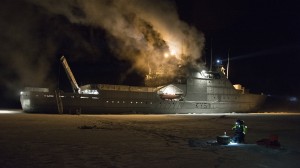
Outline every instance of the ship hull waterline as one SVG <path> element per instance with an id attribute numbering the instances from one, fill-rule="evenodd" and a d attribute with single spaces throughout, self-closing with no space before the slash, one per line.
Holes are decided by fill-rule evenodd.
<path id="1" fill-rule="evenodd" d="M 31 113 L 57 113 L 72 114 L 76 113 L 85 114 L 134 114 L 138 113 L 145 114 L 183 114 L 222 113 L 229 113 L 234 112 L 238 113 L 249 112 L 254 112 L 258 110 L 260 106 L 264 101 L 265 97 L 261 95 L 251 94 L 230 95 L 229 97 L 235 96 L 237 101 L 204 101 L 174 100 L 170 99 L 166 100 L 162 99 L 156 94 L 147 94 L 146 98 L 136 99 L 138 98 L 113 98 L 96 95 L 69 93 L 60 93 L 59 98 L 61 103 L 58 103 L 56 93 L 24 92 L 21 96 L 21 102 L 23 111 Z M 224 97 L 220 95 L 213 95 L 216 97 Z M 60 109 L 58 104 L 61 104 Z"/>

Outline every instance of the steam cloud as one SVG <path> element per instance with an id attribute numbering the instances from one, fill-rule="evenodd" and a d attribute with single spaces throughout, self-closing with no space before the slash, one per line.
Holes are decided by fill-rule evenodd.
<path id="1" fill-rule="evenodd" d="M 0 82 L 5 84 L 6 87 L 15 90 L 27 85 L 32 86 L 47 85 L 52 77 L 49 74 L 51 64 L 56 61 L 55 54 L 60 47 L 59 38 L 62 34 L 73 41 L 73 45 L 86 47 L 87 51 L 91 50 L 87 41 L 75 33 L 77 32 L 70 32 L 68 27 L 65 27 L 58 22 L 52 21 L 52 25 L 46 30 L 45 26 L 41 28 L 40 24 L 47 22 L 46 18 L 50 20 L 59 15 L 61 19 L 66 18 L 73 24 L 105 29 L 107 33 L 107 37 L 110 37 L 109 45 L 111 50 L 121 59 L 130 60 L 132 63 L 132 69 L 137 70 L 145 74 L 161 72 L 169 77 L 174 75 L 179 65 L 193 64 L 201 57 L 201 53 L 204 46 L 204 36 L 194 28 L 181 21 L 178 16 L 175 6 L 172 2 L 168 1 L 134 0 L 65 0 L 61 1 L 49 0 L 26 0 L 15 2 L 16 1 L 3 0 L 0 15 L 2 22 L 0 28 L 0 40 L 6 43 L 0 46 L 1 52 L 0 60 L 2 67 L 7 70 L 1 73 L 2 78 Z"/>
<path id="2" fill-rule="evenodd" d="M 106 30 L 112 38 L 110 42 L 112 50 L 122 59 L 126 59 L 131 61 L 135 69 L 145 73 L 152 73 L 160 71 L 164 74 L 169 76 L 173 76 L 175 71 L 178 67 L 178 65 L 182 65 L 194 63 L 201 56 L 201 52 L 204 44 L 204 37 L 193 28 L 180 20 L 173 4 L 168 1 L 131 0 L 71 0 L 59 1 L 45 0 L 41 1 L 37 0 L 30 0 L 30 1 L 46 9 L 51 13 L 65 16 L 73 23 L 100 27 Z"/>
<path id="3" fill-rule="evenodd" d="M 49 69 L 49 55 L 44 54 L 44 57 L 36 57 L 41 54 L 41 49 L 46 49 L 47 53 L 52 54 L 54 53 L 50 51 L 54 48 L 47 46 L 47 41 L 43 41 L 42 39 L 34 38 L 34 32 L 37 32 L 38 27 L 37 24 L 42 20 L 41 16 L 34 15 L 32 6 L 22 2 L 8 1 L 1 1 L 0 14 L 1 23 L 0 28 L 0 39 L 1 43 L 0 48 L 0 61 L 1 67 L 0 76 L 1 90 L 3 90 L 2 97 L 5 93 L 8 98 L 14 98 L 21 86 L 29 84 L 34 85 L 38 85 L 48 81 L 46 77 Z"/>

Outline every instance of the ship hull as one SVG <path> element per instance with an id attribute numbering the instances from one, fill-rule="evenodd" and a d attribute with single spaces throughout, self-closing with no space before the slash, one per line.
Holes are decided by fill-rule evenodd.
<path id="1" fill-rule="evenodd" d="M 180 101 L 170 100 L 164 100 L 154 94 L 148 94 L 143 98 L 133 98 L 129 95 L 122 98 L 103 97 L 102 95 L 89 95 L 69 93 L 63 93 L 59 94 L 60 103 L 58 103 L 57 97 L 55 92 L 42 93 L 38 92 L 24 92 L 21 96 L 21 102 L 23 110 L 30 113 L 57 113 L 72 114 L 76 113 L 85 114 L 128 114 L 132 113 L 153 114 L 184 114 L 193 113 L 197 114 L 206 113 L 221 113 L 236 112 L 240 113 L 245 112 L 253 112 L 258 110 L 260 106 L 265 100 L 265 96 L 261 95 L 249 94 L 237 95 L 237 101 L 194 101 L 184 100 Z M 61 106 L 61 109 L 58 107 Z"/>
<path id="2" fill-rule="evenodd" d="M 246 112 L 256 112 L 264 102 L 266 97 L 265 95 L 257 94 L 245 93 L 245 90 L 240 87 L 236 89 L 221 71 L 215 72 L 207 72 L 203 70 L 199 71 L 191 72 L 187 79 L 180 82 L 174 83 L 158 87 L 142 87 L 119 85 L 95 84 L 84 85 L 77 89 L 80 93 L 67 93 L 57 90 L 52 91 L 47 88 L 30 88 L 23 91 L 20 97 L 22 107 L 25 112 L 38 113 L 56 113 L 67 114 L 71 113 L 92 114 L 127 114 L 131 113 L 154 114 L 184 114 L 193 113 L 197 114 L 206 113 L 228 113 L 235 112 L 239 113 Z"/>

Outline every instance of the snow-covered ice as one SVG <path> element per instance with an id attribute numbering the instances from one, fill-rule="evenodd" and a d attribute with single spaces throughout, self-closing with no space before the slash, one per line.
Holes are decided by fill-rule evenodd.
<path id="1" fill-rule="evenodd" d="M 87 167 L 130 168 L 155 167 L 170 167 L 174 168 L 185 167 L 225 168 L 229 167 L 242 168 L 275 168 L 284 167 L 295 168 L 300 166 L 300 114 L 294 113 L 270 113 L 248 114 L 186 115 L 63 115 L 29 114 L 19 113 L 0 113 L 0 167 L 8 168 L 14 167 Z M 226 131 L 228 135 L 232 135 L 231 128 L 237 118 L 243 119 L 248 127 L 248 133 L 246 137 L 246 144 L 221 146 L 213 143 L 218 135 L 222 135 Z M 256 145 L 256 141 L 268 137 L 273 134 L 279 135 L 280 148 L 272 148 Z"/>

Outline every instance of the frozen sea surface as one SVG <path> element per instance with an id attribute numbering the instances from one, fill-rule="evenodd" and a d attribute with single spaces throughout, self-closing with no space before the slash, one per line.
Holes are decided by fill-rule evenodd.
<path id="1" fill-rule="evenodd" d="M 243 168 L 278 168 L 282 167 L 295 168 L 300 166 L 300 114 L 294 113 L 227 114 L 209 115 L 105 115 L 58 115 L 36 114 L 25 114 L 19 111 L 13 113 L 0 111 L 0 167 L 25 167 L 81 167 L 138 168 L 175 167 L 173 168 L 187 167 L 224 168 L 228 167 Z M 214 144 L 216 137 L 226 131 L 228 135 L 232 135 L 231 128 L 237 118 L 243 119 L 248 127 L 248 133 L 246 137 L 246 144 L 223 146 Z M 281 148 L 272 148 L 256 145 L 256 141 L 268 137 L 273 134 L 278 134 Z"/>

